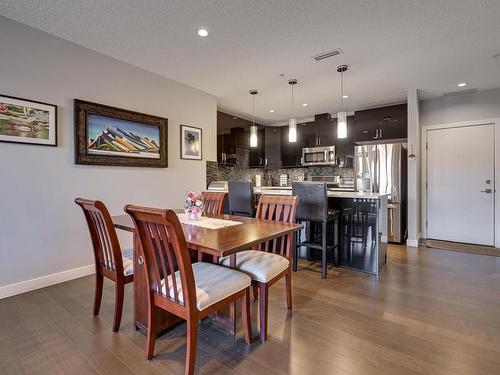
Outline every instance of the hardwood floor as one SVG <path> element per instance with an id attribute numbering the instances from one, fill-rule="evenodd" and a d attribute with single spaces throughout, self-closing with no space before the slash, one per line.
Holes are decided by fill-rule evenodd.
<path id="1" fill-rule="evenodd" d="M 294 311 L 287 314 L 284 281 L 277 283 L 270 291 L 268 340 L 264 345 L 256 341 L 248 348 L 241 335 L 234 337 L 209 318 L 201 323 L 197 360 L 197 371 L 202 374 L 326 374 L 500 374 L 500 258 L 426 248 L 413 249 L 400 246 L 389 246 L 389 262 L 378 278 L 353 271 L 337 268 L 330 271 L 328 280 L 321 280 L 320 267 L 301 269 L 306 263 L 299 264 L 299 272 L 293 274 Z M 132 285 L 127 286 L 122 323 L 119 333 L 112 333 L 114 290 L 112 283 L 105 282 L 101 311 L 98 317 L 92 317 L 93 276 L 79 279 L 6 299 L 0 300 L 0 374 L 181 374 L 184 369 L 185 343 L 185 323 L 176 327 L 157 341 L 155 358 L 148 362 L 144 360 L 145 337 L 132 329 Z M 253 335 L 258 336 L 258 301 L 252 305 Z"/>
<path id="2" fill-rule="evenodd" d="M 426 240 L 426 246 L 433 248 L 441 249 L 445 250 L 465 252 L 469 253 L 485 255 L 492 256 L 500 256 L 500 249 L 488 246 L 476 245 L 436 240 Z"/>

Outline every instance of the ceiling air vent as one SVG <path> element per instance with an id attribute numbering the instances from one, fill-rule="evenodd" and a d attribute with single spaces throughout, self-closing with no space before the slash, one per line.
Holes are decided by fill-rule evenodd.
<path id="1" fill-rule="evenodd" d="M 316 61 L 320 61 L 332 57 L 339 55 L 343 53 L 341 49 L 339 47 L 338 49 L 332 50 L 331 51 L 323 52 L 313 56 L 313 57 Z"/>

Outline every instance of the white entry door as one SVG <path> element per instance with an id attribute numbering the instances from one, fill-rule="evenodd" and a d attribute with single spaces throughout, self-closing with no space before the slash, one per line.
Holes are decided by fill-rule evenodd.
<path id="1" fill-rule="evenodd" d="M 494 124 L 427 130 L 427 238 L 449 241 L 494 246 L 494 201 L 495 197 L 494 182 Z"/>

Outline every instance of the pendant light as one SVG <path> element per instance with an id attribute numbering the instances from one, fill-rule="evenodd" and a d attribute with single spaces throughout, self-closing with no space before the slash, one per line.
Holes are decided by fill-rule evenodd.
<path id="1" fill-rule="evenodd" d="M 348 67 L 347 65 L 339 65 L 337 70 L 341 75 L 341 89 L 340 96 L 341 106 L 340 110 L 337 114 L 337 138 L 347 138 L 347 113 L 344 109 L 343 103 L 344 93 L 344 82 L 343 80 L 344 76 L 344 72 L 347 71 Z"/>
<path id="2" fill-rule="evenodd" d="M 291 87 L 291 117 L 289 120 L 289 125 L 288 142 L 293 143 L 297 141 L 297 122 L 295 118 L 294 117 L 294 86 L 299 82 L 295 79 L 291 79 L 287 82 Z"/>
<path id="3" fill-rule="evenodd" d="M 252 124 L 250 127 L 250 136 L 249 141 L 250 147 L 254 148 L 258 146 L 257 127 L 255 124 L 255 97 L 258 93 L 258 91 L 253 89 L 248 92 L 252 95 Z"/>

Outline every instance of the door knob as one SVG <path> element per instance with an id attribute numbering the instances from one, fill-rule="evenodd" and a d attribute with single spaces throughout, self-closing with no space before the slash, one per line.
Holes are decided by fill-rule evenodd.
<path id="1" fill-rule="evenodd" d="M 484 182 L 487 184 L 491 184 L 491 180 L 489 179 L 488 179 Z"/>
<path id="2" fill-rule="evenodd" d="M 480 191 L 481 192 L 490 194 L 491 192 L 492 194 L 492 189 L 488 189 L 490 188 Z"/>

